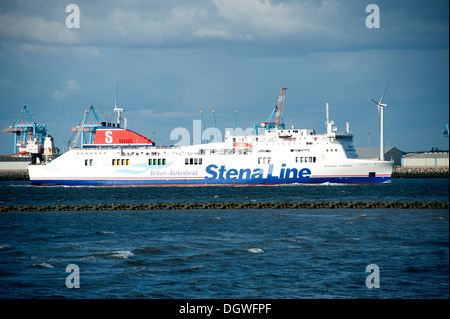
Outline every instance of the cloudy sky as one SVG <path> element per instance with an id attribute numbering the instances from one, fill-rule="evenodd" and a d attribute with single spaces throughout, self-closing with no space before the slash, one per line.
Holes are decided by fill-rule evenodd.
<path id="1" fill-rule="evenodd" d="M 244 129 L 269 118 L 281 87 L 288 87 L 284 112 L 284 123 L 300 128 L 315 128 L 319 133 L 325 131 L 325 103 L 329 102 L 331 117 L 342 132 L 348 120 L 357 147 L 379 146 L 379 126 L 377 108 L 370 98 L 378 99 L 389 84 L 384 101 L 390 105 L 385 112 L 385 143 L 405 151 L 424 151 L 436 147 L 448 150 L 448 139 L 441 136 L 449 117 L 449 2 L 445 0 L 424 1 L 344 0 L 329 1 L 309 0 L 164 0 L 114 0 L 108 1 L 15 0 L 0 2 L 0 128 L 11 125 L 24 104 L 30 107 L 37 122 L 45 124 L 60 150 L 73 135 L 68 130 L 80 122 L 85 109 L 93 104 L 100 116 L 108 120 L 112 113 L 117 84 L 119 88 L 119 105 L 124 108 L 129 127 L 163 145 L 175 144 L 178 140 L 170 140 L 171 131 L 178 126 L 192 131 L 193 120 L 198 120 L 202 110 L 206 127 L 213 125 L 212 114 L 214 109 L 218 129 L 233 127 L 234 115 L 237 109 L 237 126 Z M 80 10 L 80 28 L 66 28 L 66 6 L 71 3 L 77 4 Z M 372 3 L 379 6 L 380 28 L 368 28 L 366 6 Z M 0 154 L 13 153 L 12 133 L 0 133 Z"/>

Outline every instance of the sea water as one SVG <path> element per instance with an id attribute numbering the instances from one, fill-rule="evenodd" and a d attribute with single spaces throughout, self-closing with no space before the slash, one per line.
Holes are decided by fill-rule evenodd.
<path id="1" fill-rule="evenodd" d="M 327 298 L 449 298 L 449 209 L 250 209 L 223 210 L 202 210 L 90 211 L 0 212 L 0 298 L 253 298 L 307 299 Z M 0 182 L 0 205 L 18 205 L 170 202 L 254 201 L 326 201 L 448 200 L 449 184 L 448 179 L 394 179 L 391 184 L 375 185 L 254 186 L 228 187 L 47 187 L 31 186 L 26 182 Z M 71 271 L 70 264 L 79 268 L 77 274 Z M 374 276 L 379 282 L 374 288 Z"/>

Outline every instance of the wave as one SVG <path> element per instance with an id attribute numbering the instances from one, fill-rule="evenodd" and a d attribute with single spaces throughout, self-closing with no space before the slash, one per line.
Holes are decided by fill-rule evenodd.
<path id="1" fill-rule="evenodd" d="M 43 262 L 45 263 L 33 264 L 32 264 L 26 267 L 31 267 L 46 268 L 54 268 L 54 266 L 48 263 L 47 263 Z"/>
<path id="2" fill-rule="evenodd" d="M 120 250 L 118 251 L 114 251 L 108 252 L 101 254 L 97 255 L 97 256 L 109 258 L 126 259 L 127 259 L 132 256 L 134 256 L 134 254 L 129 250 Z"/>
<path id="3" fill-rule="evenodd" d="M 250 248 L 245 250 L 247 251 L 247 252 L 255 254 L 264 253 L 264 250 L 260 248 Z"/>
<path id="4" fill-rule="evenodd" d="M 181 272 L 188 272 L 195 271 L 204 267 L 203 265 L 196 265 L 192 266 L 186 267 L 181 270 Z"/>
<path id="5" fill-rule="evenodd" d="M 129 250 L 122 250 L 120 251 L 114 251 L 110 253 L 109 252 L 110 257 L 121 259 L 126 259 L 135 255 Z"/>

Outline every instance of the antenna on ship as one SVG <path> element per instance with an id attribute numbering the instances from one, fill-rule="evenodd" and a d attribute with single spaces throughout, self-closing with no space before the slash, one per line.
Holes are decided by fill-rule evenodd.
<path id="1" fill-rule="evenodd" d="M 332 134 L 333 132 L 333 127 L 334 121 L 331 120 L 330 122 L 329 117 L 329 105 L 330 104 L 326 103 L 326 123 L 325 123 L 327 126 L 327 134 Z"/>
<path id="2" fill-rule="evenodd" d="M 388 107 L 388 105 L 382 103 L 385 94 L 388 87 L 387 85 L 385 90 L 379 102 L 377 102 L 373 99 L 370 99 L 377 105 L 378 109 L 378 114 L 380 118 L 380 161 L 384 161 L 384 113 L 383 115 L 384 108 Z"/>
<path id="3" fill-rule="evenodd" d="M 201 144 L 203 144 L 203 138 L 204 124 L 203 111 L 200 111 L 201 117 L 201 127 L 200 132 L 201 130 Z"/>
<path id="4" fill-rule="evenodd" d="M 234 120 L 233 125 L 233 137 L 235 134 L 237 119 L 237 110 L 235 110 Z"/>

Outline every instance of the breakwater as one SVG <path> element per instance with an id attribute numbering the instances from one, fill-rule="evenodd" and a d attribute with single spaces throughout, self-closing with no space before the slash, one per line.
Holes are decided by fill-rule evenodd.
<path id="1" fill-rule="evenodd" d="M 0 170 L 0 181 L 24 181 L 29 180 L 28 170 Z"/>
<path id="2" fill-rule="evenodd" d="M 449 178 L 449 167 L 407 167 L 395 166 L 392 174 L 391 178 Z"/>
<path id="3" fill-rule="evenodd" d="M 0 212 L 8 212 L 15 211 L 19 212 L 42 211 L 99 211 L 122 210 L 178 210 L 223 209 L 340 209 L 344 208 L 349 209 L 374 209 L 378 208 L 405 209 L 449 209 L 449 201 L 298 201 L 290 202 L 292 201 L 238 202 L 231 201 L 229 202 L 189 202 L 147 203 L 119 203 L 85 204 L 68 204 L 46 205 L 18 205 L 0 206 Z"/>

